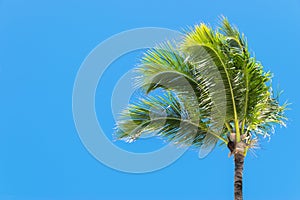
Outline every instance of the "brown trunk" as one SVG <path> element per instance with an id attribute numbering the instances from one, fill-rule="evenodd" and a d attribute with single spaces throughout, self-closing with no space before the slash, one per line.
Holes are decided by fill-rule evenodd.
<path id="1" fill-rule="evenodd" d="M 235 169 L 234 182 L 234 200 L 243 200 L 242 185 L 243 174 L 244 160 L 244 155 L 238 152 L 234 154 Z"/>

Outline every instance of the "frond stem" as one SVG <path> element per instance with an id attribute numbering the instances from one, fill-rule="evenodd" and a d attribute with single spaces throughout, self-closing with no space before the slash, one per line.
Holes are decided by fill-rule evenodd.
<path id="1" fill-rule="evenodd" d="M 236 132 L 236 141 L 239 142 L 240 142 L 240 133 L 239 122 L 238 120 L 236 106 L 234 96 L 233 90 L 229 75 L 225 65 L 220 57 L 216 51 L 216 50 L 209 46 L 204 44 L 200 44 L 200 46 L 203 46 L 208 48 L 212 50 L 218 58 L 221 63 L 226 75 L 230 90 L 231 94 L 232 101 L 233 105 L 234 117 L 234 121 Z"/>

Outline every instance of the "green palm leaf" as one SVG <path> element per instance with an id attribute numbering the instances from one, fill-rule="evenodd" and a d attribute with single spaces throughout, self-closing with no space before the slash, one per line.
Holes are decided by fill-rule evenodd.
<path id="1" fill-rule="evenodd" d="M 168 92 L 160 96 L 149 96 L 138 101 L 137 103 L 129 105 L 121 114 L 117 125 L 117 129 L 115 135 L 118 138 L 126 141 L 131 142 L 144 135 L 150 134 L 160 136 L 177 144 L 191 146 L 189 145 L 201 146 L 206 135 L 214 133 L 209 130 L 205 123 L 199 121 L 199 123 L 195 124 L 187 112 L 184 106 L 174 94 L 170 92 Z"/>

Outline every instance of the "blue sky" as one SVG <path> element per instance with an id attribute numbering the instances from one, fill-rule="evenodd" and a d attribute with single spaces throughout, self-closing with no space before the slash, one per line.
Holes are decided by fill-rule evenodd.
<path id="1" fill-rule="evenodd" d="M 134 28 L 151 26 L 179 30 L 200 22 L 206 22 L 215 26 L 220 15 L 225 15 L 246 34 L 251 49 L 266 68 L 274 73 L 274 85 L 285 90 L 281 98 L 292 103 L 291 110 L 287 112 L 289 119 L 287 128 L 278 128 L 270 141 L 261 143 L 262 149 L 256 152 L 257 157 L 250 154 L 245 160 L 244 183 L 244 191 L 245 199 L 284 199 L 293 200 L 300 199 L 300 164 L 298 143 L 300 138 L 299 133 L 299 90 L 297 82 L 299 78 L 299 62 L 300 0 L 256 1 L 225 1 L 221 2 L 201 1 L 119 1 L 111 0 L 106 2 L 96 1 L 26 1 L 0 0 L 0 169 L 0 199 L 131 199 L 203 199 L 208 200 L 233 199 L 233 161 L 227 157 L 228 149 L 217 149 L 205 159 L 200 160 L 196 151 L 190 150 L 174 163 L 162 170 L 146 174 L 129 174 L 110 169 L 93 158 L 81 143 L 73 121 L 72 110 L 72 95 L 74 80 L 81 64 L 90 51 L 102 41 L 119 32 Z M 98 86 L 96 97 L 97 116 L 109 138 L 114 124 L 109 101 L 112 88 L 121 75 L 134 67 L 142 52 L 136 51 L 123 56 L 111 65 L 104 75 Z M 156 141 L 133 144 L 117 143 L 120 147 L 137 152 L 147 151 L 165 145 L 157 139 Z M 100 95 L 100 91 L 105 94 L 103 99 Z"/>

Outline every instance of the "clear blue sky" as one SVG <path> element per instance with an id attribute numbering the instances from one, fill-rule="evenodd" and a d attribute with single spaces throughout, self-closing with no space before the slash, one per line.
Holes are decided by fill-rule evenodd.
<path id="1" fill-rule="evenodd" d="M 298 84 L 300 71 L 299 62 L 300 0 L 263 1 L 259 0 L 245 1 L 157 1 L 121 1 L 109 0 L 104 3 L 100 1 L 26 1 L 0 0 L 0 199 L 118 199 L 122 200 L 147 199 L 201 199 L 208 200 L 233 199 L 233 161 L 227 157 L 227 149 L 218 149 L 201 161 L 196 151 L 188 151 L 178 160 L 170 166 L 157 172 L 136 175 L 119 172 L 106 167 L 91 156 L 81 143 L 75 128 L 72 115 L 72 91 L 76 74 L 83 60 L 94 47 L 112 35 L 129 29 L 148 26 L 163 27 L 178 30 L 203 21 L 215 25 L 219 15 L 224 14 L 245 33 L 251 48 L 262 63 L 275 74 L 273 84 L 285 90 L 281 98 L 290 100 L 292 109 L 287 114 L 290 119 L 287 128 L 278 128 L 271 141 L 262 143 L 262 149 L 256 152 L 257 157 L 250 154 L 246 159 L 244 177 L 244 191 L 245 199 L 254 200 L 277 199 L 300 200 L 300 160 L 299 156 L 300 126 L 299 89 Z M 140 53 L 135 52 L 118 59 L 106 73 L 100 85 L 104 86 L 107 102 L 97 96 L 96 108 L 105 111 L 98 117 L 107 133 L 112 133 L 114 122 L 108 101 L 111 89 L 121 75 L 134 66 Z M 137 151 L 146 151 L 153 147 L 150 143 L 144 144 L 138 142 L 131 147 L 123 144 L 117 145 Z M 157 141 L 152 143 L 158 147 L 161 143 Z"/>

